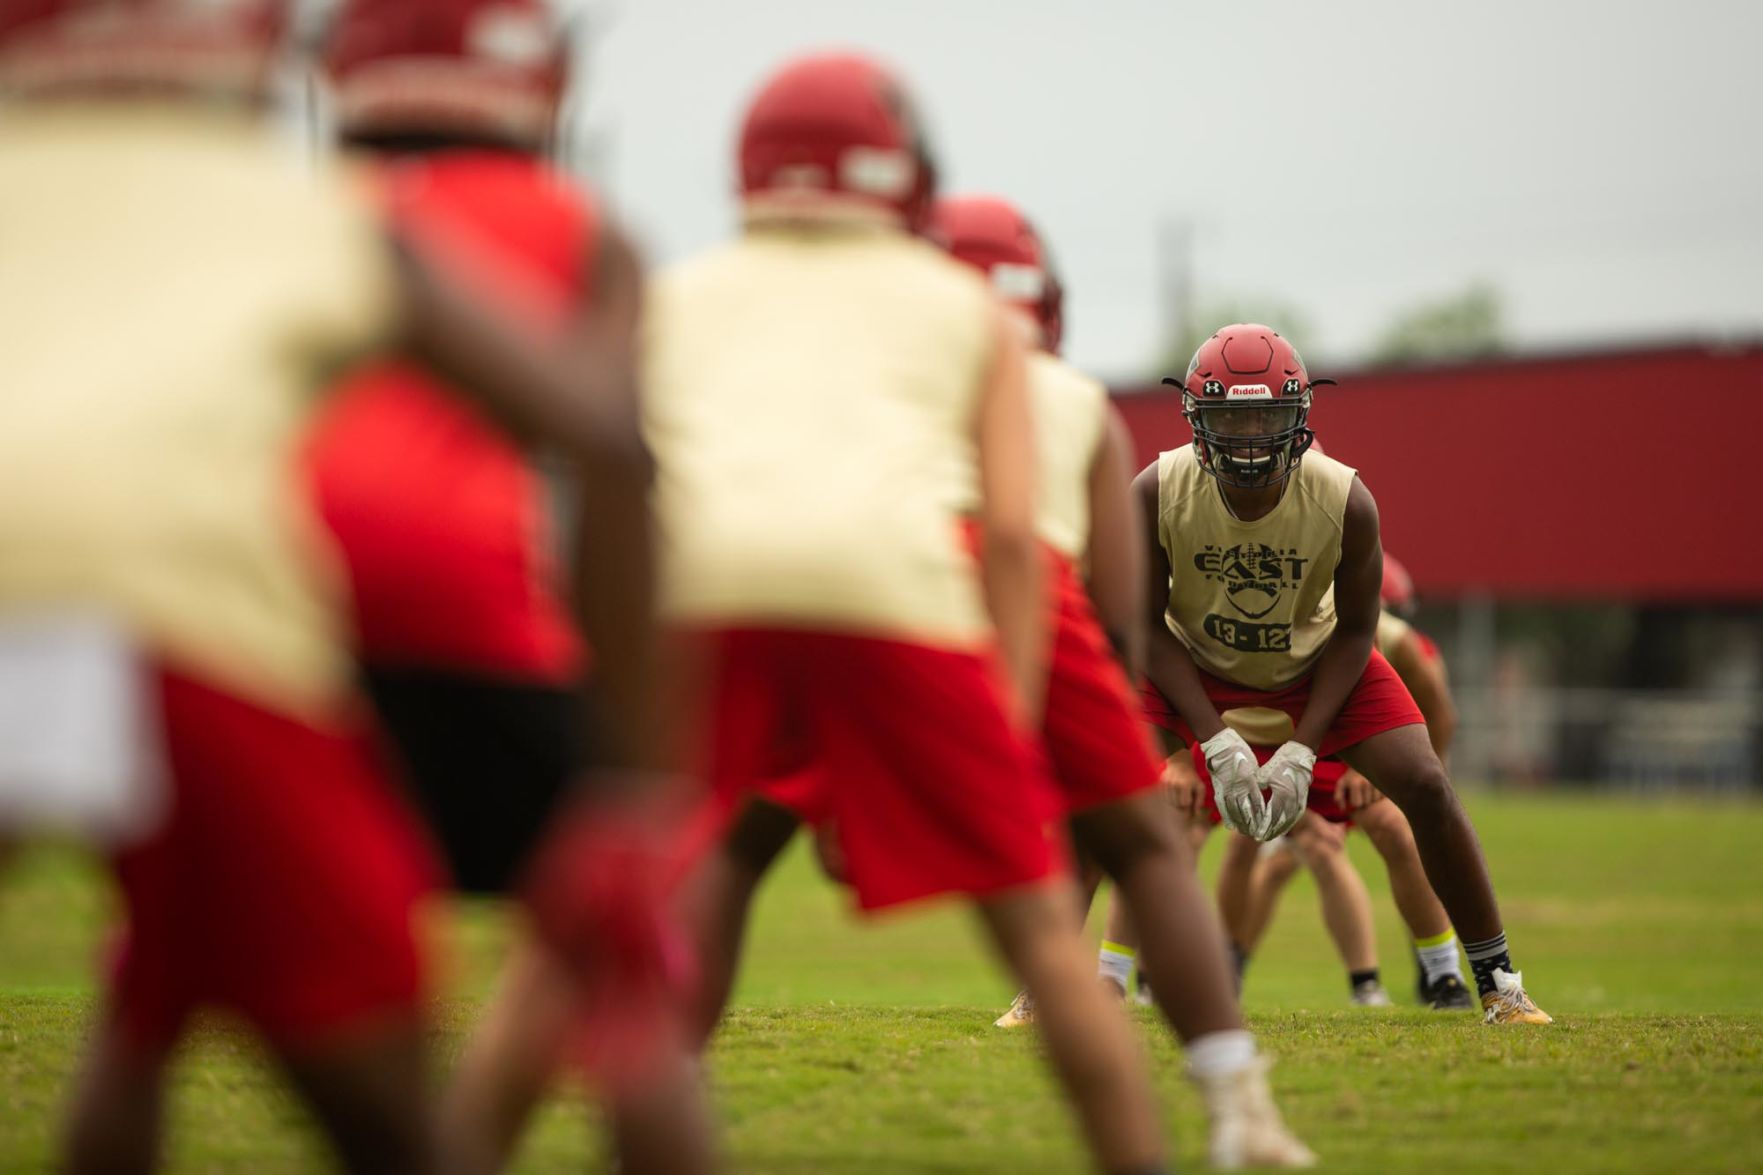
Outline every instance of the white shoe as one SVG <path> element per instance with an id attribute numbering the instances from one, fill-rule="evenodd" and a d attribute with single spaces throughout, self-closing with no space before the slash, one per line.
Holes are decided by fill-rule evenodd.
<path id="1" fill-rule="evenodd" d="M 1537 1006 L 1524 990 L 1521 973 L 1512 973 L 1496 968 L 1493 973 L 1496 992 L 1483 995 L 1482 1002 L 1485 1012 L 1484 1021 L 1489 1024 L 1551 1024 L 1553 1018 Z"/>
<path id="2" fill-rule="evenodd" d="M 1355 1006 L 1368 1007 L 1393 1007 L 1393 1001 L 1379 980 L 1370 980 L 1354 986 L 1351 993 L 1351 1001 Z"/>
<path id="3" fill-rule="evenodd" d="M 1000 1028 L 1015 1028 L 1029 1026 L 1035 1022 L 1035 1008 L 1033 996 L 1026 989 L 1019 992 L 1008 1010 L 994 1022 L 994 1026 Z"/>
<path id="4" fill-rule="evenodd" d="M 1210 1124 L 1208 1160 L 1216 1168 L 1230 1170 L 1252 1167 L 1305 1168 L 1315 1165 L 1318 1157 L 1289 1131 L 1274 1104 L 1266 1076 L 1271 1063 L 1266 1057 L 1258 1057 L 1249 1065 L 1230 1074 L 1194 1079 L 1203 1094 Z"/>

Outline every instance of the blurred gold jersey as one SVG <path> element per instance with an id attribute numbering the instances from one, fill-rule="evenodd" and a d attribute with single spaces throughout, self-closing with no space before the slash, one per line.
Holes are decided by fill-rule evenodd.
<path id="1" fill-rule="evenodd" d="M 1108 400 L 1103 384 L 1049 353 L 1036 351 L 1029 356 L 1028 383 L 1035 427 L 1038 487 L 1037 525 L 1042 539 L 1072 561 L 1081 563 L 1088 546 L 1090 522 L 1089 477 L 1105 429 Z"/>
<path id="2" fill-rule="evenodd" d="M 1202 468 L 1190 445 L 1159 455 L 1158 532 L 1172 571 L 1166 621 L 1205 672 L 1252 689 L 1277 690 L 1308 673 L 1337 625 L 1331 592 L 1341 550 L 1342 521 L 1355 470 L 1319 453 L 1308 453 L 1293 472 L 1280 502 L 1268 515 L 1248 523 L 1231 516 L 1216 480 Z"/>
<path id="3" fill-rule="evenodd" d="M 0 123 L 0 324 L 4 324 L 7 376 L 0 390 L 0 613 L 14 620 L 69 610 L 104 614 L 121 623 L 148 653 L 275 709 L 315 714 L 337 701 L 350 676 L 337 596 L 341 581 L 291 468 L 293 447 L 314 396 L 340 364 L 391 335 L 393 298 L 390 266 L 367 211 L 338 180 L 306 176 L 278 145 L 241 118 L 107 105 L 9 109 Z"/>
<path id="4" fill-rule="evenodd" d="M 1414 631 L 1407 621 L 1385 609 L 1380 614 L 1374 640 L 1375 649 L 1387 659 L 1391 658 L 1397 649 L 1404 644 Z"/>
<path id="5" fill-rule="evenodd" d="M 976 480 L 975 418 L 996 342 L 997 309 L 979 275 L 898 229 L 858 222 L 808 226 L 758 222 L 735 241 L 661 275 L 647 300 L 644 350 L 645 426 L 658 463 L 656 504 L 663 535 L 662 613 L 671 621 L 704 626 L 776 626 L 871 634 L 935 645 L 972 646 L 989 632 L 976 569 L 959 532 L 960 497 Z"/>
<path id="6" fill-rule="evenodd" d="M 1106 421 L 1107 395 L 1104 385 L 1049 353 L 1037 350 L 1029 352 L 1026 375 L 1034 426 L 1037 502 L 1036 521 L 1039 538 L 1072 562 L 1082 564 L 1088 546 L 1090 522 L 1089 477 Z M 976 513 L 979 505 L 978 471 L 973 467 L 958 503 L 962 513 Z"/>

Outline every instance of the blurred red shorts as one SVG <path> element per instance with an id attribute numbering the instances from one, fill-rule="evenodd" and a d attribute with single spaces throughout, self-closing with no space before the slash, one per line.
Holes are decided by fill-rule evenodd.
<path id="1" fill-rule="evenodd" d="M 437 870 L 416 821 L 371 763 L 361 731 L 321 730 L 261 708 L 169 671 L 159 678 L 163 747 L 171 784 L 171 810 L 155 834 L 112 859 L 129 918 L 112 980 L 112 1009 L 126 1040 L 147 1051 L 174 1043 L 191 1011 L 207 1004 L 236 1011 L 279 1048 L 309 1048 L 376 1018 L 414 1013 L 420 1006 L 424 975 L 414 923 L 418 902 L 434 885 Z"/>
<path id="2" fill-rule="evenodd" d="M 1083 582 L 1070 562 L 1054 554 L 1048 563 L 1055 626 L 1042 728 L 1042 746 L 1056 796 L 1055 816 L 1122 800 L 1160 786 L 1161 767 L 1148 733 L 1138 715 L 1133 691 L 1096 617 Z M 823 773 L 805 745 L 781 748 L 768 777 L 757 788 L 762 797 L 790 810 L 807 823 L 819 823 L 829 815 Z"/>
<path id="3" fill-rule="evenodd" d="M 1086 587 L 1073 566 L 1062 558 L 1054 558 L 1051 570 L 1053 601 L 1057 612 L 1042 730 L 1045 751 L 1051 763 L 1054 780 L 1069 812 L 1121 800 L 1160 786 L 1161 766 L 1149 734 L 1139 715 L 1132 689 L 1095 615 Z"/>
<path id="4" fill-rule="evenodd" d="M 1066 868 L 1054 817 L 1060 808 L 1035 754 L 1008 722 L 1001 671 L 990 657 L 882 639 L 799 630 L 733 629 L 700 634 L 709 719 L 703 772 L 720 801 L 732 812 L 749 794 L 784 804 L 809 822 L 832 821 L 860 907 L 873 910 L 946 893 L 980 895 L 1045 879 Z"/>

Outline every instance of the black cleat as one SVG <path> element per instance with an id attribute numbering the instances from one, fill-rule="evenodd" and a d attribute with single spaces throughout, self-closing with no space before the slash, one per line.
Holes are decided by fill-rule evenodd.
<path id="1" fill-rule="evenodd" d="M 1423 1002 L 1433 1010 L 1449 1011 L 1458 1010 L 1474 1010 L 1477 1006 L 1469 990 L 1458 975 L 1446 975 L 1426 987 L 1422 996 Z"/>

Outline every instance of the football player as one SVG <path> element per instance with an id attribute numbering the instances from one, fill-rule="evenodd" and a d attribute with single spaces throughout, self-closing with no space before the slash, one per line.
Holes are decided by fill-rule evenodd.
<path id="1" fill-rule="evenodd" d="M 1181 1038 L 1212 1118 L 1211 1155 L 1215 1165 L 1309 1165 L 1315 1158 L 1281 1123 L 1231 988 L 1222 941 L 1180 831 L 1162 796 L 1160 765 L 1145 736 L 1122 664 L 1137 666 L 1143 644 L 1143 526 L 1130 487 L 1130 440 L 1102 385 L 1058 358 L 1063 325 L 1063 289 L 1039 233 L 1019 210 L 1001 198 L 968 197 L 938 201 L 929 235 L 958 259 L 982 271 L 1031 346 L 1028 369 L 1039 473 L 1038 531 L 1048 553 L 1053 590 L 1052 647 L 1041 728 L 1042 739 L 1077 847 L 1143 909 L 1144 953 L 1169 980 L 1162 1009 Z M 1014 1027 L 1034 1022 L 1034 998 L 1024 989 L 996 1024 Z"/>
<path id="2" fill-rule="evenodd" d="M 401 344 L 510 426 L 554 440 L 603 492 L 582 508 L 620 535 L 645 514 L 647 460 L 632 410 L 614 411 L 629 373 L 600 339 L 533 347 L 490 319 L 410 249 L 393 248 L 347 178 L 301 174 L 259 119 L 284 20 L 280 4 L 219 0 L 0 0 L 0 218 L 16 236 L 0 269 L 0 315 L 8 324 L 8 394 L 0 399 L 0 654 L 1 791 L 14 828 L 38 819 L 29 806 L 105 794 L 115 801 L 78 814 L 100 824 L 122 894 L 128 929 L 77 1093 L 65 1162 L 71 1170 L 148 1169 L 156 1157 L 165 1064 L 197 1006 L 225 1006 L 262 1034 L 350 1170 L 427 1170 L 435 1163 L 425 1091 L 424 972 L 411 917 L 433 874 L 415 826 L 365 750 L 330 552 L 296 475 L 296 448 L 311 404 L 340 366 L 373 349 Z M 613 595 L 621 568 L 646 564 L 644 549 L 614 537 L 582 578 Z"/>
<path id="3" fill-rule="evenodd" d="M 346 374 L 316 428 L 307 455 L 319 504 L 347 559 L 366 681 L 462 891 L 497 895 L 516 887 L 544 828 L 557 827 L 555 853 L 618 851 L 611 845 L 575 844 L 565 808 L 570 785 L 608 753 L 582 718 L 581 693 L 588 663 L 556 567 L 557 530 L 548 483 L 534 464 L 538 437 L 514 435 L 457 396 L 435 373 L 410 357 L 387 356 Z M 625 352 L 633 346 L 641 276 L 633 248 L 596 198 L 547 162 L 567 85 L 571 44 L 543 0 L 348 0 L 333 19 L 323 65 L 343 145 L 372 160 L 382 207 L 401 232 L 537 339 L 603 336 Z M 496 1168 L 518 1139 L 524 1118 L 505 1109 L 531 1103 L 503 1092 L 521 1070 L 549 1072 L 566 1041 L 628 1033 L 654 993 L 628 991 L 599 1005 L 616 1023 L 590 1022 L 525 1043 L 545 1059 L 520 1063 L 517 1010 L 495 1003 L 465 1055 L 441 1117 L 444 1149 L 457 1170 Z M 626 1170 L 691 1171 L 707 1163 L 704 1119 L 684 1037 L 659 1023 L 642 1049 L 645 1072 L 602 1073 L 622 1164 Z M 504 988 L 530 1003 L 542 986 L 568 1007 L 572 983 L 562 953 L 532 941 L 516 951 Z M 592 617 L 601 658 L 628 657 L 618 627 Z M 645 601 L 608 596 L 590 602 L 606 617 L 629 615 Z M 526 886 L 541 922 L 565 894 Z M 632 904 L 661 899 L 632 892 Z"/>
<path id="4" fill-rule="evenodd" d="M 935 173 L 907 93 L 883 67 L 856 55 L 821 55 L 795 60 L 772 75 L 747 110 L 738 144 L 743 227 L 737 240 L 676 268 L 656 281 L 645 352 L 646 426 L 658 460 L 657 507 L 665 535 L 664 614 L 698 655 L 705 771 L 733 821 L 690 885 L 707 977 L 700 1023 L 713 1025 L 726 1000 L 753 891 L 799 824 L 794 812 L 764 798 L 765 784 L 792 762 L 813 763 L 824 783 L 824 806 L 860 907 L 875 911 L 947 893 L 970 899 L 1007 964 L 1037 995 L 1042 1033 L 1103 1170 L 1161 1170 L 1163 1145 L 1145 1074 L 1126 1024 L 1088 976 L 1055 826 L 1056 803 L 1030 751 L 1045 686 L 1046 605 L 1035 525 L 1032 427 L 1019 334 L 979 277 L 915 235 L 931 208 Z M 978 566 L 962 536 L 961 497 L 978 486 Z"/>
<path id="5" fill-rule="evenodd" d="M 1314 435 L 1306 425 L 1314 386 L 1295 348 L 1267 326 L 1242 323 L 1219 330 L 1199 348 L 1179 386 L 1194 441 L 1162 454 L 1134 483 L 1150 520 L 1151 583 L 1160 595 L 1149 637 L 1145 702 L 1150 719 L 1188 745 L 1201 745 L 1224 825 L 1263 842 L 1288 832 L 1303 815 L 1317 759 L 1338 755 L 1404 811 L 1432 886 L 1461 934 L 1489 1023 L 1547 1023 L 1513 967 L 1480 846 L 1427 734 L 1423 716 L 1397 674 L 1375 649 L 1382 562 L 1375 502 L 1350 467 L 1309 450 Z M 1273 749 L 1260 763 L 1250 741 Z"/>

